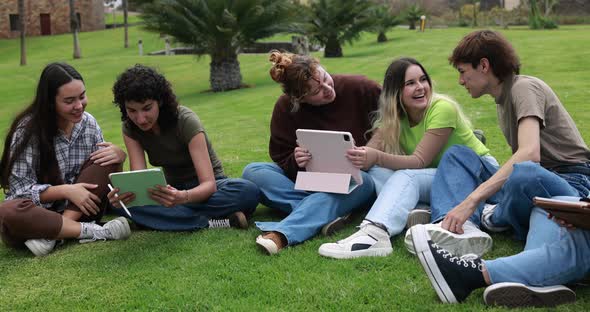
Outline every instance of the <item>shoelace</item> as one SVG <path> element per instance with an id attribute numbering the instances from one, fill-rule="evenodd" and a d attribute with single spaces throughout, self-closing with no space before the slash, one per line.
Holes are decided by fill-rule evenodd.
<path id="1" fill-rule="evenodd" d="M 470 266 L 474 269 L 478 269 L 479 271 L 483 271 L 483 265 L 481 261 L 478 264 L 474 261 L 478 259 L 478 256 L 474 254 L 466 254 L 460 257 L 455 256 L 446 250 L 439 247 L 436 243 L 432 243 L 431 246 L 436 249 L 437 254 L 442 254 L 443 259 L 450 257 L 449 261 L 460 266 L 467 268 Z"/>
<path id="2" fill-rule="evenodd" d="M 105 241 L 109 238 L 113 236 L 110 230 L 106 228 L 102 227 L 94 230 L 93 237 L 88 239 L 83 239 L 78 242 L 82 243 L 86 243 L 93 242 L 98 240 L 102 240 Z"/>
<path id="3" fill-rule="evenodd" d="M 229 219 L 212 219 L 210 220 L 209 221 L 209 228 L 226 228 L 230 227 L 230 223 Z"/>

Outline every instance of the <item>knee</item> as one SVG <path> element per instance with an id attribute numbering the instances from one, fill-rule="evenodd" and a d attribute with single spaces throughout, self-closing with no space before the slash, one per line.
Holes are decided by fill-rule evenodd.
<path id="1" fill-rule="evenodd" d="M 478 158 L 479 157 L 471 148 L 461 145 L 454 145 L 449 148 L 446 151 L 443 155 L 440 162 L 442 164 L 446 162 L 461 162 L 466 159 L 474 157 Z"/>
<path id="2" fill-rule="evenodd" d="M 264 172 L 267 167 L 268 163 L 259 162 L 255 162 L 247 165 L 246 166 L 243 170 L 242 174 L 242 178 L 251 181 L 256 181 L 259 175 L 260 176 Z"/>
<path id="3" fill-rule="evenodd" d="M 9 200 L 4 202 L 0 204 L 0 223 L 9 224 L 13 223 L 15 220 L 19 219 L 22 212 L 26 210 L 30 209 L 34 207 L 34 205 L 32 201 L 28 199 L 17 199 L 13 200 Z"/>
<path id="4" fill-rule="evenodd" d="M 538 174 L 537 170 L 541 167 L 538 164 L 530 161 L 527 161 L 519 163 L 513 165 L 513 170 L 508 179 L 506 185 L 508 188 L 521 187 L 530 183 L 530 182 L 535 180 Z"/>

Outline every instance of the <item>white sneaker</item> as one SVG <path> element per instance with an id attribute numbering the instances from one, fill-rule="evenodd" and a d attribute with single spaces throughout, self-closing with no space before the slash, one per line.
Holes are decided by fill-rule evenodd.
<path id="1" fill-rule="evenodd" d="M 503 232 L 508 230 L 511 228 L 508 226 L 498 226 L 494 225 L 491 219 L 497 205 L 498 204 L 491 204 L 485 203 L 484 206 L 481 217 L 481 224 L 482 228 L 490 232 Z"/>
<path id="2" fill-rule="evenodd" d="M 123 240 L 128 238 L 131 234 L 129 223 L 125 217 L 119 217 L 106 223 L 102 226 L 96 225 L 92 238 L 88 239 L 84 239 L 80 240 L 80 243 L 84 243 L 93 242 L 97 240 Z"/>
<path id="3" fill-rule="evenodd" d="M 26 246 L 35 256 L 39 257 L 48 255 L 55 247 L 56 245 L 56 240 L 42 239 L 30 239 L 24 242 Z"/>
<path id="4" fill-rule="evenodd" d="M 570 289 L 561 285 L 542 287 L 533 287 L 518 283 L 498 283 L 487 287 L 483 294 L 484 300 L 487 305 L 497 305 L 509 307 L 554 307 L 561 304 L 576 302 L 576 294 Z"/>
<path id="5" fill-rule="evenodd" d="M 321 245 L 318 251 L 320 255 L 327 257 L 339 259 L 345 259 L 361 257 L 378 256 L 388 256 L 392 251 L 392 247 L 389 234 L 384 230 L 373 224 L 369 223 L 361 226 L 360 230 L 345 239 L 341 240 L 336 243 L 326 243 Z"/>
<path id="6" fill-rule="evenodd" d="M 426 224 L 430 223 L 431 219 L 431 211 L 429 207 L 427 206 L 419 206 L 412 210 L 408 215 L 408 216 L 406 224 L 406 229 L 408 229 L 415 225 L 420 224 Z"/>
<path id="7" fill-rule="evenodd" d="M 463 227 L 464 234 L 458 234 L 445 230 L 441 227 L 441 223 L 423 225 L 427 231 L 432 241 L 442 248 L 459 257 L 471 253 L 480 257 L 492 248 L 492 238 L 486 233 L 482 231 L 470 221 L 466 221 Z M 407 249 L 410 253 L 415 254 L 414 247 L 412 241 L 412 231 L 408 230 L 405 236 L 405 244 Z"/>

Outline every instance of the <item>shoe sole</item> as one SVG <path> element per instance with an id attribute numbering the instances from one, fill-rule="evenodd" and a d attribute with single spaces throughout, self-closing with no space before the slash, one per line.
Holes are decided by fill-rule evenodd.
<path id="1" fill-rule="evenodd" d="M 238 220 L 237 219 L 237 224 L 236 228 L 241 229 L 247 229 L 249 226 L 248 221 L 244 213 L 240 212 L 235 212 L 234 215 Z"/>
<path id="2" fill-rule="evenodd" d="M 43 244 L 39 244 L 35 239 L 30 239 L 32 240 L 28 240 L 24 243 L 29 250 L 37 257 L 41 257 L 47 255 L 54 249 L 55 245 L 48 249 L 49 248 L 44 248 Z"/>
<path id="3" fill-rule="evenodd" d="M 256 239 L 256 243 L 260 250 L 269 255 L 273 255 L 277 254 L 279 250 L 278 249 L 276 245 L 273 241 L 269 239 L 265 239 L 260 236 L 259 235 Z"/>
<path id="4" fill-rule="evenodd" d="M 468 254 L 475 254 L 480 257 L 492 248 L 493 242 L 490 236 L 482 232 L 486 236 L 479 235 L 475 236 L 471 236 L 463 234 L 457 234 L 447 231 L 424 229 L 428 232 L 430 239 L 440 247 L 447 250 L 452 254 L 458 256 L 462 256 Z M 407 249 L 411 254 L 415 254 L 411 234 L 411 229 L 407 231 L 410 235 L 406 234 L 404 241 Z"/>
<path id="5" fill-rule="evenodd" d="M 406 229 L 408 229 L 415 225 L 422 224 L 426 224 L 430 223 L 431 219 L 431 214 L 430 210 L 424 209 L 416 209 L 412 211 L 411 211 L 408 217 L 406 225 Z"/>
<path id="6" fill-rule="evenodd" d="M 484 300 L 487 305 L 495 305 L 509 307 L 554 307 L 558 305 L 575 302 L 576 298 L 576 294 L 570 289 L 561 285 L 549 287 L 532 287 L 517 283 L 500 283 L 488 286 L 484 292 Z"/>
<path id="7" fill-rule="evenodd" d="M 330 236 L 337 232 L 338 231 L 344 228 L 347 223 L 348 219 L 350 216 L 348 214 L 347 216 L 339 217 L 334 220 L 331 222 L 323 226 L 321 230 L 321 234 L 324 236 Z"/>
<path id="8" fill-rule="evenodd" d="M 340 251 L 330 250 L 326 248 L 321 248 L 324 246 L 320 246 L 318 253 L 322 256 L 330 258 L 341 259 L 350 259 L 362 257 L 383 257 L 387 256 L 392 253 L 393 248 L 375 248 L 362 250 L 352 251 Z"/>
<path id="9" fill-rule="evenodd" d="M 444 303 L 457 303 L 457 301 L 446 281 L 442 275 L 428 245 L 429 236 L 427 231 L 423 225 L 418 225 L 411 228 L 412 236 L 412 241 L 413 247 L 420 262 L 439 298 Z"/>

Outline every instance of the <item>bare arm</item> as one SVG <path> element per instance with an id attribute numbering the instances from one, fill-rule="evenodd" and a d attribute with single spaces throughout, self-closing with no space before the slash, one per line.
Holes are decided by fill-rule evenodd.
<path id="1" fill-rule="evenodd" d="M 440 128 L 438 129 L 429 129 L 425 134 L 417 146 L 412 155 L 395 155 L 384 152 L 380 150 L 381 140 L 382 140 L 380 130 L 377 131 L 365 147 L 353 150 L 348 153 L 350 159 L 353 163 L 363 169 L 367 169 L 376 164 L 382 167 L 395 170 L 400 169 L 418 169 L 427 167 L 441 151 L 447 142 L 452 133 L 453 128 Z"/>
<path id="2" fill-rule="evenodd" d="M 199 185 L 189 190 L 178 190 L 170 185 L 164 186 L 159 186 L 155 189 L 150 190 L 151 197 L 163 205 L 167 207 L 194 202 L 202 202 L 208 199 L 213 193 L 217 191 L 215 179 L 204 133 L 200 132 L 191 139 L 188 146 L 192 161 L 199 181 Z"/>
<path id="3" fill-rule="evenodd" d="M 128 153 L 130 165 L 130 171 L 136 170 L 140 170 L 148 168 L 147 167 L 145 156 L 145 152 L 143 148 L 140 143 L 128 136 L 123 133 L 124 142 Z"/>
<path id="4" fill-rule="evenodd" d="M 442 227 L 452 232 L 463 233 L 462 227 L 465 222 L 475 211 L 479 203 L 487 199 L 500 190 L 512 172 L 514 164 L 526 161 L 540 162 L 540 121 L 535 117 L 524 117 L 519 121 L 518 130 L 518 149 L 506 163 L 489 179 L 477 188 L 461 203 L 450 211 L 442 222 Z"/>

